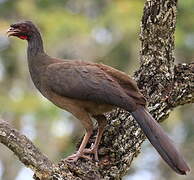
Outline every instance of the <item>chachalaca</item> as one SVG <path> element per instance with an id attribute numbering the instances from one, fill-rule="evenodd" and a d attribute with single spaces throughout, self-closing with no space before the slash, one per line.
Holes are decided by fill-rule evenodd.
<path id="1" fill-rule="evenodd" d="M 180 174 L 185 174 L 190 170 L 188 166 L 169 138 L 160 126 L 146 109 L 146 100 L 138 88 L 135 81 L 126 74 L 109 66 L 95 63 L 76 60 L 72 61 L 53 58 L 47 55 L 44 50 L 41 35 L 35 25 L 31 21 L 26 21 L 10 25 L 8 32 L 8 36 L 15 36 L 28 42 L 27 56 L 29 69 L 32 80 L 37 89 L 42 93 L 42 95 L 52 102 L 57 106 L 70 112 L 77 118 L 80 120 L 86 131 L 86 133 L 80 146 L 77 152 L 66 159 L 69 161 L 76 161 L 81 157 L 88 158 L 88 154 L 94 154 L 95 160 L 98 160 L 98 147 L 105 127 L 107 122 L 105 117 L 103 114 L 110 111 L 116 107 L 122 108 L 131 113 L 149 140 L 167 164 L 175 171 Z M 95 118 L 98 123 L 98 130 L 96 139 L 93 145 L 89 150 L 85 148 L 88 141 L 93 131 L 93 125 L 91 117 Z"/>

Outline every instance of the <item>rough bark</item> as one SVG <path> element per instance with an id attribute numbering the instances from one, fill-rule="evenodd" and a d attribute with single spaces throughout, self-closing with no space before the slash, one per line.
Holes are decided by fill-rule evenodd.
<path id="1" fill-rule="evenodd" d="M 13 128 L 6 122 L 2 120 L 0 120 L 0 142 L 7 146 L 10 150 L 12 150 L 22 163 L 26 166 L 30 168 L 36 173 L 42 176 L 43 177 L 48 175 L 46 174 L 50 174 L 51 171 L 54 166 L 54 164 L 45 156 L 40 152 L 38 148 L 34 146 L 32 142 L 25 136 L 20 133 L 20 132 Z"/>
<path id="2" fill-rule="evenodd" d="M 183 64 L 175 65 L 174 60 L 174 34 L 176 23 L 176 12 L 177 0 L 147 0 L 145 4 L 141 24 L 141 28 L 140 39 L 141 43 L 140 58 L 140 66 L 134 76 L 138 83 L 138 85 L 148 100 L 148 108 L 152 115 L 159 121 L 166 119 L 173 108 L 188 103 L 194 102 L 194 64 Z M 4 143 L 9 148 L 17 155 L 22 163 L 31 168 L 35 173 L 34 179 L 53 179 L 57 180 L 62 179 L 72 179 L 76 180 L 83 179 L 85 180 L 90 179 L 121 179 L 126 172 L 128 171 L 133 160 L 140 152 L 141 145 L 145 138 L 137 124 L 131 117 L 129 113 L 120 109 L 117 109 L 107 115 L 108 124 L 102 139 L 99 151 L 100 161 L 96 162 L 87 160 L 79 160 L 74 163 L 67 163 L 62 160 L 56 166 L 36 148 L 26 137 L 22 135 L 16 130 L 12 128 L 6 123 L 2 121 L 0 123 L 0 142 Z M 94 138 L 91 138 L 90 143 L 94 142 Z"/>

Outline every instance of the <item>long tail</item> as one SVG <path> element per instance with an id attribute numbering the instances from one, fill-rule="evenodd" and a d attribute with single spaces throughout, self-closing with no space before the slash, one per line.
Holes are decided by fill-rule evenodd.
<path id="1" fill-rule="evenodd" d="M 136 120 L 146 136 L 154 147 L 158 152 L 167 164 L 175 171 L 179 174 L 183 175 L 187 174 L 190 170 L 188 166 L 181 155 L 177 150 L 173 144 L 171 140 L 160 126 L 155 120 L 146 110 L 143 106 L 140 106 L 137 110 L 131 113 Z"/>

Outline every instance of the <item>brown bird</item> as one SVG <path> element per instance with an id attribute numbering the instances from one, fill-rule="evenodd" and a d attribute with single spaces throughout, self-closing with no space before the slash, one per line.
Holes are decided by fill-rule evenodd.
<path id="1" fill-rule="evenodd" d="M 35 25 L 31 21 L 26 21 L 10 25 L 8 32 L 8 36 L 15 36 L 28 41 L 28 47 L 27 51 L 28 63 L 30 74 L 35 86 L 42 94 L 45 97 L 57 106 L 70 112 L 77 118 L 80 120 L 86 131 L 86 133 L 80 146 L 77 152 L 66 159 L 69 161 L 77 161 L 80 157 L 89 159 L 88 154 L 94 154 L 95 160 L 98 160 L 98 147 L 105 127 L 107 122 L 105 117 L 103 114 L 110 111 L 116 107 L 119 107 L 124 109 L 131 113 L 151 143 L 166 162 L 173 170 L 180 174 L 185 174 L 190 170 L 183 158 L 176 149 L 169 138 L 157 122 L 153 118 L 146 109 L 146 100 L 139 90 L 134 80 L 124 73 L 108 66 L 101 64 L 76 60 L 72 61 L 53 58 L 47 55 L 44 50 L 41 35 Z M 93 125 L 91 117 L 95 118 L 98 123 L 98 133 L 94 145 L 89 149 L 85 148 L 90 137 L 93 131 Z"/>

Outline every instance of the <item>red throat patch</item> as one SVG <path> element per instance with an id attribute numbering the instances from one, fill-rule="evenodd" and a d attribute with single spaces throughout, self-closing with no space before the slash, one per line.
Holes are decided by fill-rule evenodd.
<path id="1" fill-rule="evenodd" d="M 27 40 L 29 38 L 26 36 L 19 36 L 19 38 L 23 40 Z"/>

